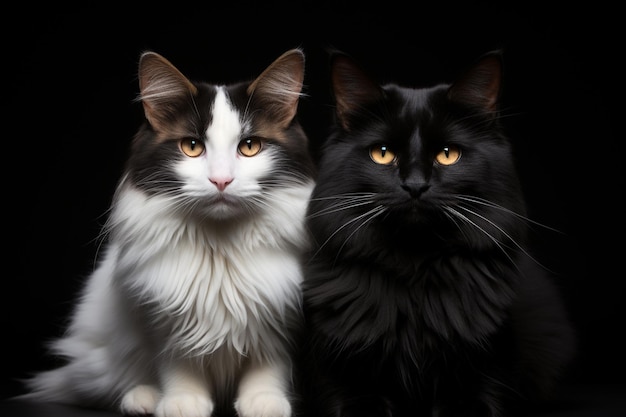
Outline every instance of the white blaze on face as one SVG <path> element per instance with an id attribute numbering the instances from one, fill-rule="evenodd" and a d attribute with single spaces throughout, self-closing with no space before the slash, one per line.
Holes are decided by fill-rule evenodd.
<path id="1" fill-rule="evenodd" d="M 185 157 L 176 163 L 174 168 L 182 181 L 182 190 L 187 196 L 201 199 L 203 202 L 195 207 L 218 219 L 240 214 L 244 209 L 249 212 L 251 203 L 257 202 L 263 192 L 260 179 L 267 176 L 275 162 L 276 151 L 269 146 L 265 146 L 261 152 L 249 158 L 238 154 L 238 145 L 241 139 L 250 134 L 249 127 L 238 110 L 231 105 L 223 87 L 217 87 L 214 101 L 210 110 L 211 114 L 211 121 L 205 132 L 204 142 L 206 148 L 204 153 L 195 158 Z"/>
<path id="2" fill-rule="evenodd" d="M 237 151 L 237 147 L 242 129 L 239 112 L 233 108 L 229 103 L 223 88 L 219 87 L 213 104 L 212 113 L 213 118 L 211 123 L 206 130 L 207 144 L 206 155 L 208 159 L 208 179 L 222 191 L 232 182 L 236 175 L 235 168 L 236 167 L 235 160 L 238 156 Z"/>
<path id="3" fill-rule="evenodd" d="M 189 195 L 202 198 L 224 192 L 232 194 L 237 194 L 236 188 L 241 186 L 232 183 L 239 173 L 237 147 L 240 139 L 243 126 L 240 120 L 239 112 L 230 105 L 227 98 L 223 87 L 217 87 L 215 99 L 210 110 L 203 110 L 211 112 L 211 122 L 205 133 L 204 143 L 206 148 L 204 153 L 195 158 L 187 157 L 176 163 L 175 170 L 183 182 L 182 190 Z"/>

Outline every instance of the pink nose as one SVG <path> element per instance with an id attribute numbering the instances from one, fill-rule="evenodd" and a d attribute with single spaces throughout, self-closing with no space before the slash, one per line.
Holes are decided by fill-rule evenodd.
<path id="1" fill-rule="evenodd" d="M 233 180 L 232 178 L 210 178 L 209 180 L 217 187 L 219 191 L 224 191 L 225 189 Z"/>

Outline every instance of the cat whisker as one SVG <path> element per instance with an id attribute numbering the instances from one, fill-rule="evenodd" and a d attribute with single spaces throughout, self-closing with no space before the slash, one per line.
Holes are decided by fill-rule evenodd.
<path id="1" fill-rule="evenodd" d="M 373 111 L 364 106 L 358 106 L 353 109 L 356 113 L 360 114 L 362 117 L 367 118 L 381 122 L 385 122 L 385 118 L 376 112 Z M 331 106 L 333 107 L 333 111 L 337 112 L 338 110 L 336 106 Z M 389 109 L 385 108 L 383 110 L 388 113 L 390 113 Z"/>
<path id="2" fill-rule="evenodd" d="M 254 197 L 249 197 L 241 201 L 243 208 L 249 213 L 247 214 L 253 215 L 259 211 L 259 209 L 264 208 L 264 209 L 273 208 L 271 203 L 276 201 L 270 201 L 262 196 L 252 196 Z M 281 200 L 281 202 L 285 202 L 285 200 Z M 276 196 L 273 197 L 276 199 Z"/>
<path id="3" fill-rule="evenodd" d="M 337 195 L 330 196 L 324 197 L 317 197 L 310 199 L 313 201 L 318 201 L 338 199 L 362 198 L 367 197 L 371 197 L 375 196 L 375 193 L 365 192 L 356 192 L 352 193 L 345 193 Z"/>
<path id="4" fill-rule="evenodd" d="M 458 214 L 448 211 L 448 207 L 442 207 L 446 210 L 444 213 L 456 226 L 465 239 L 469 241 L 471 238 L 466 232 L 464 228 L 459 224 L 459 221 L 466 221 L 461 217 L 456 215 Z"/>
<path id="5" fill-rule="evenodd" d="M 521 115 L 524 113 L 518 112 L 508 112 L 508 110 L 506 109 L 501 109 L 497 118 L 499 120 L 501 120 L 507 118 L 516 117 Z"/>
<path id="6" fill-rule="evenodd" d="M 494 222 L 482 215 L 466 207 L 459 205 L 457 207 L 483 220 L 491 225 L 500 232 L 514 244 L 514 246 L 521 250 L 526 255 L 530 256 L 526 251 L 514 238 L 498 225 Z"/>
<path id="7" fill-rule="evenodd" d="M 533 220 L 527 217 L 513 211 L 507 208 L 494 203 L 488 200 L 478 197 L 461 195 L 457 195 L 456 198 L 470 202 L 483 205 L 503 211 L 512 215 L 527 222 L 557 233 L 564 233 L 559 230 Z"/>
<path id="8" fill-rule="evenodd" d="M 487 126 L 488 129 L 491 130 L 491 127 L 488 126 L 495 120 L 500 120 L 511 117 L 518 117 L 521 113 L 506 112 L 506 109 L 500 109 L 495 111 L 489 112 L 491 118 L 482 118 L 474 121 L 473 127 L 478 128 L 478 127 Z M 466 121 L 472 119 L 476 119 L 474 115 L 469 115 L 458 120 L 460 121 Z"/>
<path id="9" fill-rule="evenodd" d="M 504 245 L 497 239 L 486 230 L 470 219 L 466 216 L 455 209 L 448 206 L 443 207 L 450 213 L 460 219 L 473 226 L 480 231 L 492 241 L 502 252 L 511 262 L 514 265 L 516 265 L 514 260 L 508 253 L 505 249 Z M 466 210 L 470 212 L 472 211 Z"/>
<path id="10" fill-rule="evenodd" d="M 330 206 L 326 208 L 308 216 L 308 218 L 313 218 L 324 215 L 331 214 L 345 210 L 365 205 L 372 204 L 373 200 L 364 201 L 360 202 L 354 202 L 354 200 L 350 200 L 352 201 L 341 202 Z"/>
<path id="11" fill-rule="evenodd" d="M 281 188 L 285 188 L 292 185 L 299 186 L 307 183 L 311 180 L 305 174 L 299 173 L 294 173 L 294 175 L 290 177 L 286 176 L 271 180 L 266 180 L 258 182 L 261 186 Z"/>
<path id="12" fill-rule="evenodd" d="M 335 213 L 340 211 L 373 203 L 374 201 L 370 198 L 374 195 L 371 193 L 351 193 L 349 194 L 345 194 L 328 197 L 316 198 L 312 198 L 311 201 L 337 200 L 335 203 L 325 208 L 314 213 L 309 214 L 308 218 L 313 218 L 324 215 Z"/>
<path id="13" fill-rule="evenodd" d="M 380 205 L 365 213 L 363 215 L 372 214 L 371 216 L 367 218 L 360 224 L 348 235 L 343 243 L 338 250 L 335 259 L 337 259 L 343 248 L 348 242 L 355 233 L 356 233 L 369 222 L 370 222 L 377 217 L 386 211 L 386 207 Z M 364 216 L 358 216 L 361 218 Z"/>
<path id="14" fill-rule="evenodd" d="M 491 225 L 496 229 L 502 233 L 506 238 L 525 255 L 538 265 L 548 271 L 553 272 L 548 268 L 542 264 L 535 258 L 523 247 L 509 234 L 503 229 L 498 225 L 489 219 L 466 207 L 459 205 L 457 207 L 483 220 Z M 497 239 L 483 229 L 478 226 L 473 222 L 470 223 L 475 226 L 484 233 L 488 235 L 495 242 Z M 486 204 L 492 207 L 501 209 L 507 212 L 513 214 L 517 214 L 503 207 L 493 204 Z M 526 220 L 530 220 L 523 216 L 517 215 Z M 502 250 L 504 248 L 498 244 L 498 245 Z"/>
<path id="15" fill-rule="evenodd" d="M 245 121 L 248 120 L 248 114 L 252 99 L 255 91 L 252 91 L 248 98 L 248 99 L 244 108 L 244 110 L 242 114 L 242 121 L 244 122 L 243 124 L 245 125 Z"/>
<path id="16" fill-rule="evenodd" d="M 344 247 L 346 243 L 354 234 L 354 233 L 360 229 L 366 224 L 373 219 L 386 211 L 386 207 L 379 205 L 368 211 L 357 216 L 346 222 L 334 231 L 319 247 L 312 257 L 313 258 L 332 240 L 334 236 L 342 230 L 360 220 L 365 218 L 366 219 L 355 228 L 355 229 L 346 239 L 338 252 Z"/>
<path id="17" fill-rule="evenodd" d="M 193 105 L 194 111 L 199 120 L 202 118 L 201 114 L 197 105 L 197 103 L 195 99 L 195 96 L 190 92 L 189 94 L 192 105 Z M 200 135 L 198 136 L 204 136 L 203 134 L 199 134 L 199 132 L 196 132 Z"/>
<path id="18" fill-rule="evenodd" d="M 512 393 L 521 397 L 523 395 L 521 391 L 518 389 L 514 387 L 509 384 L 507 384 L 502 380 L 489 375 L 483 372 L 481 374 L 485 379 L 490 381 L 493 385 L 495 385 L 499 386 Z"/>

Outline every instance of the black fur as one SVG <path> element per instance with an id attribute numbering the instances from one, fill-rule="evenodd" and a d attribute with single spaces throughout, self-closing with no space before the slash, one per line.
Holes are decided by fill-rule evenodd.
<path id="1" fill-rule="evenodd" d="M 502 74 L 502 51 L 488 52 L 453 83 L 420 89 L 407 88 L 392 84 L 380 86 L 349 57 L 337 51 L 331 57 L 331 79 L 337 108 L 335 125 L 322 150 L 317 183 L 309 208 L 308 223 L 315 245 L 306 265 L 303 297 L 306 323 L 301 382 L 304 415 L 313 417 L 422 416 L 511 416 L 520 405 L 547 399 L 573 352 L 574 336 L 558 291 L 525 244 L 529 223 L 510 145 L 500 124 L 498 106 Z M 397 158 L 389 165 L 374 164 L 369 150 L 382 145 Z M 436 155 L 443 149 L 462 152 L 459 160 L 449 166 L 435 162 Z"/>

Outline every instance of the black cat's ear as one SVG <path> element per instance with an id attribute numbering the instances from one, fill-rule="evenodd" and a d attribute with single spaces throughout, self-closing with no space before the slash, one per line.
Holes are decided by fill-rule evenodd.
<path id="1" fill-rule="evenodd" d="M 336 107 L 336 116 L 343 129 L 350 131 L 353 117 L 363 110 L 367 105 L 380 100 L 383 96 L 383 91 L 379 84 L 368 74 L 350 57 L 346 54 L 340 51 L 332 51 L 330 64 L 331 66 L 331 81 Z"/>
<path id="2" fill-rule="evenodd" d="M 480 111 L 495 115 L 497 111 L 502 79 L 502 55 L 501 51 L 497 50 L 485 54 L 455 82 L 451 86 L 448 91 L 448 98 L 453 101 L 479 110 Z"/>
<path id="3" fill-rule="evenodd" d="M 286 128 L 296 116 L 299 99 L 302 93 L 305 65 L 305 56 L 301 49 L 295 48 L 284 53 L 271 64 L 249 85 L 247 92 L 267 113 L 281 128 Z"/>
<path id="4" fill-rule="evenodd" d="M 197 94 L 197 88 L 176 68 L 165 58 L 157 53 L 148 50 L 140 56 L 138 73 L 140 92 L 139 98 L 142 102 L 145 116 L 152 127 L 156 130 L 160 130 L 173 115 L 176 108 L 184 101 L 188 100 L 190 96 Z"/>

